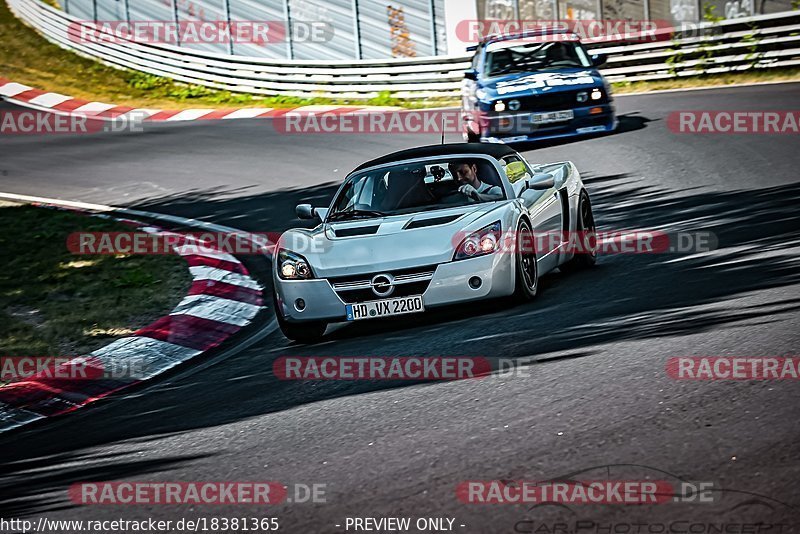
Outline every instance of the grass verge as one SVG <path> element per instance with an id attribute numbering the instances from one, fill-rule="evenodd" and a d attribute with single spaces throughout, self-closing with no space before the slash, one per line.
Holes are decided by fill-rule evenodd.
<path id="1" fill-rule="evenodd" d="M 66 247 L 68 234 L 80 231 L 131 231 L 128 227 L 115 222 L 63 211 L 25 206 L 2 204 L 0 208 L 0 303 L 0 356 L 74 356 L 88 353 L 132 332 L 169 313 L 188 291 L 191 278 L 184 260 L 178 256 L 165 255 L 155 256 L 111 255 L 83 256 L 71 254 Z"/>

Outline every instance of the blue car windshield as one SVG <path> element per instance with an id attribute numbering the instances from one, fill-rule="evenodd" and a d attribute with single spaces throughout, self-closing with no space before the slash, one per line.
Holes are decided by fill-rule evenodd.
<path id="1" fill-rule="evenodd" d="M 332 221 L 380 217 L 470 205 L 476 203 L 497 201 L 505 199 L 501 179 L 495 167 L 490 161 L 480 158 L 466 158 L 460 157 L 417 163 L 403 164 L 355 174 L 347 178 L 333 204 L 333 208 L 327 220 Z"/>
<path id="2" fill-rule="evenodd" d="M 592 66 L 592 62 L 581 45 L 575 42 L 534 42 L 517 44 L 500 42 L 493 45 L 499 47 L 493 50 L 492 45 L 487 49 L 484 72 L 486 77 L 494 77 L 517 72 L 533 72 L 564 68 L 588 68 Z"/>

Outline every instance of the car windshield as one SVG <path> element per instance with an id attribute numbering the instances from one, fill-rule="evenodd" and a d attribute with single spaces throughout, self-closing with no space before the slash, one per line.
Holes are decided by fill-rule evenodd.
<path id="1" fill-rule="evenodd" d="M 485 68 L 486 76 L 493 77 L 516 72 L 532 72 L 571 67 L 582 68 L 592 67 L 592 63 L 585 51 L 578 43 L 568 42 L 548 42 L 546 43 L 527 43 L 514 46 L 505 46 L 495 50 L 489 50 L 486 55 Z"/>
<path id="2" fill-rule="evenodd" d="M 328 217 L 328 222 L 366 218 L 370 218 L 463 206 L 477 203 L 497 201 L 505 198 L 499 175 L 494 165 L 488 160 L 480 158 L 451 158 L 435 161 L 399 165 L 352 175 L 348 178 L 334 202 L 332 210 Z"/>

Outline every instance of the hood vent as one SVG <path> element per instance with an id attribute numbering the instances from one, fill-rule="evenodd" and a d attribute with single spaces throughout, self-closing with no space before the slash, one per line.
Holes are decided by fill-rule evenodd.
<path id="1" fill-rule="evenodd" d="M 447 224 L 454 221 L 462 216 L 464 214 L 458 214 L 454 215 L 451 215 L 440 217 L 425 219 L 415 219 L 410 222 L 403 228 L 407 230 Z"/>
<path id="2" fill-rule="evenodd" d="M 331 228 L 336 237 L 344 238 L 345 237 L 351 237 L 365 235 L 373 235 L 377 233 L 381 225 L 376 225 L 372 226 L 355 227 L 343 228 Z"/>

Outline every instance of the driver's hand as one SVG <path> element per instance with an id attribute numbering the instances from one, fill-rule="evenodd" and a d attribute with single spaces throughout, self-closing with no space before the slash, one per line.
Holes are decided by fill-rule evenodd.
<path id="1" fill-rule="evenodd" d="M 478 192 L 471 184 L 466 184 L 459 187 L 458 191 L 466 196 L 475 200 L 479 200 Z"/>

